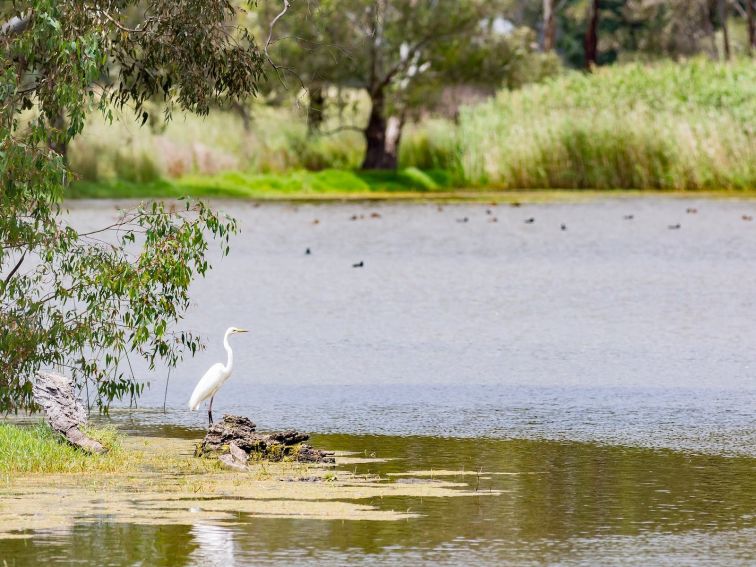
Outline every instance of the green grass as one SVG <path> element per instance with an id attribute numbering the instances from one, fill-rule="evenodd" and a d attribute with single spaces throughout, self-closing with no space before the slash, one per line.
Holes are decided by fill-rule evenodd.
<path id="1" fill-rule="evenodd" d="M 351 171 L 330 169 L 317 172 L 297 171 L 280 174 L 246 174 L 238 172 L 231 172 L 210 176 L 191 175 L 177 180 L 157 180 L 145 183 L 137 183 L 121 180 L 97 182 L 81 181 L 73 184 L 68 193 L 70 198 L 169 198 L 182 196 L 231 198 L 300 197 L 328 195 L 413 192 L 424 193 L 444 191 L 451 188 L 451 177 L 441 170 L 424 171 L 414 168 L 407 168 L 396 171 Z"/>
<path id="2" fill-rule="evenodd" d="M 67 444 L 47 424 L 39 424 L 32 426 L 22 426 L 7 424 L 0 424 L 0 475 L 32 473 L 72 473 L 95 472 L 115 472 L 122 469 L 126 458 L 115 430 L 108 428 L 101 429 L 87 428 L 86 433 L 103 444 L 109 451 L 104 455 L 90 455 Z"/>

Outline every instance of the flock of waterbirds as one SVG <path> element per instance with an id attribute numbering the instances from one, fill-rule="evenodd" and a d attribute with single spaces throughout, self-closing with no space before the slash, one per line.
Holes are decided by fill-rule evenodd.
<path id="1" fill-rule="evenodd" d="M 368 215 L 362 214 L 354 214 L 349 217 L 351 221 L 365 220 L 366 218 L 377 219 L 383 218 L 381 214 L 377 212 L 372 212 Z M 488 222 L 493 223 L 497 223 L 498 219 L 494 214 L 493 208 L 486 208 L 485 213 L 489 218 Z M 678 230 L 682 228 L 682 222 L 668 225 L 668 230 Z M 470 217 L 465 216 L 456 219 L 456 222 L 462 224 L 470 222 Z M 536 224 L 536 217 L 528 217 L 523 220 L 524 224 Z M 748 222 L 753 221 L 753 215 L 741 214 L 741 220 Z M 693 207 L 687 207 L 686 214 L 694 215 L 698 213 L 698 209 Z M 365 266 L 364 259 L 352 264 L 352 268 L 361 268 Z M 622 216 L 624 221 L 631 221 L 635 219 L 635 214 L 627 214 Z M 560 231 L 567 231 L 567 227 L 566 223 L 560 223 Z M 312 249 L 308 246 L 305 251 L 305 255 L 312 255 Z M 520 207 L 522 203 L 516 202 L 509 204 L 513 207 Z M 436 207 L 438 212 L 443 212 L 444 207 L 440 205 Z M 313 219 L 312 224 L 316 225 L 320 223 L 320 219 Z M 489 207 L 496 207 L 498 203 L 490 203 Z"/>

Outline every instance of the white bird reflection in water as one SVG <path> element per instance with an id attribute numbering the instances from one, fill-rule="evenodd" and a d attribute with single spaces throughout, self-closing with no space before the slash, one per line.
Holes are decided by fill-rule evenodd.
<path id="1" fill-rule="evenodd" d="M 194 564 L 200 564 L 206 567 L 213 566 L 230 567 L 235 565 L 236 547 L 232 530 L 221 526 L 199 523 L 192 525 L 191 532 L 196 548 L 192 553 L 191 558 Z"/>

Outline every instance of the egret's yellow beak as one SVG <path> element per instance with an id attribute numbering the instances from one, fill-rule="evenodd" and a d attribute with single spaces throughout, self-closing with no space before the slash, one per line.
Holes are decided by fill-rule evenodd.
<path id="1" fill-rule="evenodd" d="M 248 330 L 244 329 L 237 328 L 236 331 L 238 333 L 245 333 L 249 332 Z"/>

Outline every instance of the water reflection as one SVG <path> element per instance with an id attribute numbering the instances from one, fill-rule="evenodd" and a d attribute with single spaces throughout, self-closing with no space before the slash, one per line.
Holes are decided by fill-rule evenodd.
<path id="1" fill-rule="evenodd" d="M 384 508 L 422 513 L 420 518 L 397 522 L 296 520 L 241 516 L 231 524 L 180 526 L 142 526 L 108 523 L 106 518 L 94 525 L 78 524 L 71 533 L 35 534 L 31 540 L 0 541 L 0 558 L 11 558 L 10 565 L 36 565 L 76 560 L 87 565 L 126 565 L 141 561 L 156 565 L 196 565 L 345 563 L 366 564 L 379 560 L 388 564 L 430 563 L 525 564 L 557 563 L 571 565 L 619 563 L 636 556 L 652 563 L 662 560 L 687 564 L 734 565 L 756 561 L 756 551 L 752 544 L 756 528 L 756 459 L 569 442 L 334 435 L 318 435 L 314 440 L 317 445 L 372 454 L 391 460 L 348 466 L 349 471 L 367 474 L 378 473 L 399 482 L 421 482 L 442 470 L 460 471 L 445 477 L 477 489 L 479 496 L 452 498 L 381 497 L 360 502 Z M 414 476 L 390 476 L 418 470 Z M 503 491 L 499 496 L 486 495 L 489 490 Z"/>
<path id="2" fill-rule="evenodd" d="M 236 564 L 235 553 L 234 534 L 232 530 L 222 526 L 197 523 L 191 527 L 191 532 L 196 548 L 190 557 L 191 562 L 207 566 L 232 567 Z"/>

